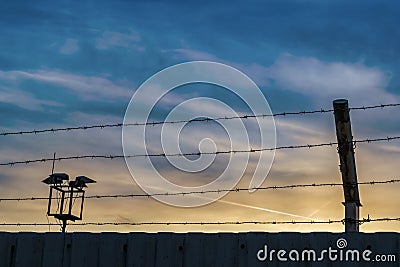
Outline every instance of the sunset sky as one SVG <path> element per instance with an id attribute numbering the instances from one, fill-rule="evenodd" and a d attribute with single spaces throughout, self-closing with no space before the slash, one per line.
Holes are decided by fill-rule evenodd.
<path id="1" fill-rule="evenodd" d="M 0 133 L 67 127 L 122 123 L 130 99 L 143 82 L 158 72 L 175 64 L 197 60 L 222 63 L 240 70 L 256 83 L 264 95 L 273 113 L 332 109 L 332 101 L 338 98 L 348 98 L 350 107 L 356 107 L 400 102 L 400 37 L 398 12 L 400 4 L 396 1 L 297 1 L 203 1 L 196 4 L 178 1 L 1 1 L 0 8 Z M 83 222 L 185 222 L 342 220 L 344 215 L 342 187 L 306 188 L 231 192 L 218 201 L 202 207 L 182 208 L 166 205 L 151 198 L 87 199 Z M 89 155 L 122 155 L 122 127 L 50 133 L 0 136 L 0 163 L 49 158 L 56 152 L 58 157 Z M 270 171 L 262 186 L 341 182 L 337 147 L 328 147 L 278 150 Z M 85 175 L 98 181 L 87 189 L 87 195 L 144 193 L 134 181 L 123 159 L 82 159 L 56 162 L 55 172 L 66 172 L 72 177 Z M 277 146 L 301 145 L 336 142 L 333 113 L 275 116 Z M 400 140 L 359 144 L 356 148 L 358 182 L 399 179 Z M 51 173 L 51 162 L 0 167 L 0 198 L 42 196 L 48 196 L 48 186 L 40 182 Z M 343 231 L 343 224 L 304 225 L 272 225 L 175 226 L 167 225 L 143 226 L 69 226 L 68 231 L 150 231 L 202 231 L 206 232 L 227 231 L 302 231 Z M 238 98 L 217 85 L 191 84 L 178 88 L 161 100 L 151 116 L 151 121 L 163 121 L 174 107 L 191 98 L 207 97 L 221 101 L 240 114 L 247 114 L 248 110 Z M 380 109 L 350 111 L 355 140 L 400 136 L 400 106 Z M 383 185 L 360 185 L 361 218 L 400 217 L 400 183 Z M 0 223 L 47 223 L 45 200 L 32 201 L 0 201 Z M 203 172 L 195 174 L 177 170 L 164 159 L 155 159 L 155 164 L 168 178 L 179 184 L 200 185 L 209 183 L 222 172 L 229 159 L 229 155 L 218 155 L 213 166 Z M 216 141 L 217 150 L 225 150 L 229 144 L 226 134 L 216 122 L 188 124 L 182 131 L 183 152 L 198 152 L 199 141 L 207 137 Z M 400 222 L 363 224 L 360 229 L 366 232 L 400 231 Z M 251 153 L 249 163 L 237 187 L 248 188 L 257 162 L 257 153 Z M 162 153 L 159 137 L 160 126 L 150 126 L 149 150 Z M 49 231 L 47 226 L 0 226 L 0 231 Z M 217 117 L 229 115 L 217 108 L 199 104 L 191 112 L 206 110 Z M 244 119 L 244 124 L 256 149 L 257 139 L 253 119 Z M 51 226 L 50 231 L 58 231 L 58 226 Z M 144 122 L 139 113 L 135 120 Z"/>

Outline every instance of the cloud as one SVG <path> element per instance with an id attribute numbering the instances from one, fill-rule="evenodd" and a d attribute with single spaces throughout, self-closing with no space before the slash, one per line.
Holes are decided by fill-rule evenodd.
<path id="1" fill-rule="evenodd" d="M 206 60 L 220 62 L 239 69 L 255 81 L 257 85 L 269 87 L 274 83 L 278 88 L 302 94 L 311 98 L 312 101 L 323 102 L 330 101 L 336 98 L 347 98 L 354 104 L 370 104 L 373 96 L 374 101 L 389 102 L 396 102 L 396 96 L 385 91 L 391 79 L 391 75 L 375 67 L 371 67 L 367 66 L 361 62 L 352 63 L 342 62 L 325 62 L 313 57 L 299 57 L 286 53 L 281 54 L 275 62 L 270 66 L 265 66 L 255 63 L 241 63 L 229 61 L 207 52 L 184 48 L 161 50 L 165 53 L 172 53 L 174 58 L 189 60 Z"/>
<path id="2" fill-rule="evenodd" d="M 390 80 L 390 75 L 377 68 L 369 67 L 361 63 L 326 62 L 310 57 L 298 57 L 285 53 L 280 56 L 273 65 L 268 68 L 266 74 L 268 78 L 281 88 L 305 95 L 318 100 L 324 99 L 345 98 L 351 99 L 353 103 L 371 102 L 371 97 L 375 101 L 393 101 L 395 97 L 384 91 Z"/>
<path id="3" fill-rule="evenodd" d="M 183 48 L 179 48 L 177 49 L 173 49 L 163 50 L 160 52 L 167 53 L 173 53 L 176 58 L 183 58 L 193 60 L 198 60 L 217 61 L 221 61 L 218 57 L 212 54 L 206 52 L 190 49 Z"/>
<path id="4" fill-rule="evenodd" d="M 1 87 L 0 88 L 0 103 L 5 103 L 12 104 L 24 109 L 35 111 L 42 111 L 44 106 L 60 106 L 62 105 L 56 102 L 38 99 L 30 93 L 18 90 L 13 90 Z"/>
<path id="5" fill-rule="evenodd" d="M 73 74 L 61 71 L 39 70 L 32 71 L 0 71 L 0 81 L 17 82 L 24 79 L 47 83 L 52 85 L 64 87 L 72 91 L 84 99 L 91 100 L 101 100 L 130 99 L 132 95 L 133 91 L 130 89 L 119 85 L 114 82 L 104 78 L 96 76 L 88 76 Z"/>
<path id="6" fill-rule="evenodd" d="M 233 67 L 239 70 L 248 76 L 255 81 L 257 85 L 264 86 L 269 85 L 268 79 L 265 74 L 267 68 L 261 65 L 254 63 L 246 64 L 248 63 L 239 63 L 225 60 L 213 54 L 206 52 L 192 49 L 184 48 L 164 50 L 160 52 L 167 53 L 172 53 L 173 57 L 177 59 L 193 60 L 198 61 L 211 61 L 225 64 Z"/>
<path id="7" fill-rule="evenodd" d="M 126 48 L 131 47 L 139 51 L 143 51 L 145 49 L 141 46 L 137 44 L 141 39 L 139 35 L 137 33 L 131 32 L 130 34 L 126 34 L 118 32 L 105 31 L 102 36 L 102 37 L 96 39 L 96 41 L 95 45 L 97 49 L 104 50 L 114 47 L 124 47 Z"/>
<path id="8" fill-rule="evenodd" d="M 78 41 L 79 40 L 68 38 L 65 42 L 63 46 L 61 47 L 59 51 L 63 54 L 66 55 L 70 55 L 74 53 L 79 50 Z"/>

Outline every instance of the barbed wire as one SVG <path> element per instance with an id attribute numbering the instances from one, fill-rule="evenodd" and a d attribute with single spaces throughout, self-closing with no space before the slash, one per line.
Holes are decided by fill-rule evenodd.
<path id="1" fill-rule="evenodd" d="M 166 124 L 177 124 L 184 123 L 203 122 L 216 121 L 238 119 L 246 119 L 255 118 L 274 117 L 279 116 L 298 115 L 302 115 L 318 113 L 326 113 L 334 111 L 332 110 L 326 110 L 322 109 L 320 110 L 309 111 L 291 112 L 286 112 L 271 114 L 265 114 L 253 115 L 249 114 L 238 116 L 228 116 L 213 118 L 197 118 L 190 120 L 163 121 L 158 121 L 138 123 L 125 123 L 106 124 L 100 125 L 80 126 L 74 127 L 56 128 L 37 130 L 22 131 L 12 132 L 6 132 L 0 133 L 0 136 L 14 135 L 31 134 L 36 134 L 50 132 L 70 131 L 75 130 L 99 129 L 108 128 L 130 126 L 152 126 Z"/>
<path id="2" fill-rule="evenodd" d="M 231 150 L 211 152 L 201 152 L 179 153 L 167 154 L 163 153 L 155 154 L 148 154 L 126 155 L 91 155 L 73 156 L 53 158 L 46 158 L 30 160 L 8 162 L 6 163 L 0 163 L 0 166 L 12 166 L 20 164 L 42 163 L 55 160 L 56 161 L 70 160 L 89 159 L 112 159 L 127 158 L 150 157 L 167 157 L 190 156 L 213 155 L 224 154 L 247 153 L 252 153 L 266 151 L 272 151 L 288 149 L 314 148 L 319 147 L 330 146 L 337 145 L 337 142 L 331 142 L 329 143 L 309 144 L 301 145 L 279 146 L 278 147 L 262 148 L 246 150 Z M 384 141 L 389 141 L 393 140 L 400 139 L 400 136 L 391 136 L 393 137 L 376 138 L 370 139 L 354 140 L 353 143 L 355 145 L 359 143 L 370 143 Z"/>
<path id="3" fill-rule="evenodd" d="M 172 192 L 149 194 L 144 193 L 142 194 L 123 194 L 93 195 L 85 197 L 87 199 L 96 199 L 113 198 L 111 199 L 124 198 L 146 197 L 148 198 L 156 196 L 184 196 L 196 194 L 222 193 L 231 192 L 239 192 L 251 190 L 268 190 L 291 189 L 299 188 L 318 187 L 326 187 L 345 186 L 352 187 L 355 185 L 376 185 L 387 184 L 400 183 L 400 179 L 393 179 L 389 180 L 374 181 L 359 182 L 355 184 L 345 185 L 341 183 L 321 183 L 299 184 L 263 187 L 245 188 L 220 189 L 214 190 L 197 191 L 183 192 Z M 50 199 L 47 197 L 22 197 L 18 198 L 0 198 L 0 202 L 5 201 L 25 201 L 46 200 Z"/>
<path id="4" fill-rule="evenodd" d="M 322 221 L 318 220 L 304 221 L 230 221 L 208 222 L 93 222 L 71 223 L 67 225 L 72 226 L 131 226 L 160 225 L 166 226 L 181 225 L 198 225 L 202 226 L 215 225 L 246 225 L 250 224 L 255 225 L 265 225 L 302 224 L 331 224 L 340 223 L 344 224 L 346 220 L 345 219 L 339 220 L 329 220 L 331 219 Z M 392 218 L 387 217 L 385 218 L 381 218 L 373 219 L 367 218 L 356 220 L 359 224 L 375 222 L 389 222 L 400 221 L 400 217 Z M 0 223 L 0 226 L 59 226 L 59 224 L 55 223 Z"/>
<path id="5" fill-rule="evenodd" d="M 331 220 L 327 221 L 245 221 L 207 222 L 95 222 L 73 223 L 67 225 L 72 226 L 104 226 L 108 225 L 117 226 L 132 226 L 155 225 L 168 225 L 166 226 L 175 225 L 203 225 L 201 226 L 210 225 L 234 225 L 257 224 L 327 224 L 338 223 L 343 222 L 340 220 Z M 0 226 L 55 226 L 59 224 L 53 223 L 0 223 Z"/>
<path id="6" fill-rule="evenodd" d="M 370 139 L 366 138 L 368 139 L 358 140 L 354 140 L 353 143 L 355 145 L 358 143 L 370 143 L 375 142 L 386 141 L 390 142 L 392 140 L 400 139 L 400 136 L 393 136 L 395 137 L 390 137 L 378 138 Z"/>
<path id="7" fill-rule="evenodd" d="M 273 117 L 295 115 L 303 115 L 321 113 L 330 113 L 334 111 L 333 109 L 324 109 L 320 108 L 322 109 L 309 111 L 289 112 L 284 112 L 269 114 L 261 114 L 255 115 L 251 114 L 236 116 L 228 116 L 213 118 L 197 118 L 190 120 L 163 121 L 159 121 L 136 123 L 123 123 L 105 124 L 99 125 L 79 126 L 75 127 L 53 128 L 37 130 L 20 131 L 10 132 L 4 132 L 0 133 L 0 136 L 16 135 L 33 134 L 47 133 L 52 132 L 71 131 L 78 130 L 99 129 L 120 127 L 129 126 L 152 126 L 166 124 L 177 124 L 184 123 L 203 122 L 216 121 L 238 119 L 262 118 L 269 117 Z M 349 110 L 367 110 L 381 108 L 391 107 L 395 107 L 400 106 L 400 103 L 396 103 L 392 104 L 383 104 L 379 105 L 365 106 L 349 108 Z"/>
<path id="8" fill-rule="evenodd" d="M 349 108 L 350 112 L 352 110 L 365 110 L 381 108 L 390 107 L 395 107 L 400 106 L 400 103 L 395 103 L 391 104 L 383 104 L 367 106 L 355 107 L 351 107 Z"/>
<path id="9" fill-rule="evenodd" d="M 245 150 L 231 150 L 211 152 L 201 152 L 179 153 L 167 154 L 163 153 L 155 154 L 148 154 L 126 155 L 89 155 L 75 156 L 61 157 L 55 158 L 56 161 L 70 160 L 89 159 L 113 159 L 126 158 L 149 157 L 166 157 L 189 156 L 214 155 L 222 154 L 247 153 L 252 153 L 266 151 L 270 151 L 286 149 L 312 148 L 316 147 L 329 146 L 337 145 L 337 142 L 331 142 L 333 143 L 328 143 L 312 144 L 302 145 L 282 146 L 278 147 L 264 148 Z M 0 163 L 0 166 L 14 165 L 21 164 L 28 164 L 33 163 L 53 161 L 54 158 L 41 158 L 43 159 L 38 159 L 21 161 L 17 161 L 5 163 Z"/>

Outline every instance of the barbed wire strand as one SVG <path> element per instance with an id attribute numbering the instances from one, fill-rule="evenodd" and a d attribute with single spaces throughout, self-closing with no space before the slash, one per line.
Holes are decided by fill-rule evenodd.
<path id="1" fill-rule="evenodd" d="M 181 153 L 167 154 L 163 153 L 157 154 L 148 154 L 126 155 L 87 155 L 77 156 L 59 157 L 55 159 L 57 161 L 69 160 L 92 159 L 112 159 L 127 158 L 150 157 L 167 157 L 190 156 L 213 155 L 224 154 L 247 153 L 252 153 L 266 151 L 272 151 L 288 149 L 314 148 L 319 147 L 330 146 L 337 145 L 337 142 L 331 142 L 329 143 L 309 144 L 301 145 L 297 145 L 283 146 L 267 148 L 262 148 L 246 150 L 231 150 L 211 152 L 199 152 Z M 12 166 L 20 164 L 42 163 L 55 160 L 53 158 L 44 158 L 40 159 L 28 160 L 20 161 L 16 161 L 4 163 L 0 163 L 0 166 Z M 390 137 L 378 138 L 358 140 L 354 140 L 353 143 L 355 145 L 359 143 L 370 143 L 384 141 L 390 141 L 400 139 L 400 136 L 394 136 Z"/>
<path id="2" fill-rule="evenodd" d="M 254 115 L 250 114 L 237 116 L 230 116 L 218 117 L 213 119 L 209 118 L 197 118 L 190 120 L 163 121 L 158 121 L 138 123 L 123 123 L 107 124 L 97 125 L 81 126 L 73 127 L 55 128 L 36 130 L 21 131 L 11 132 L 4 132 L 0 133 L 0 136 L 18 135 L 31 134 L 36 134 L 53 132 L 69 131 L 78 130 L 99 129 L 119 127 L 130 126 L 152 126 L 166 124 L 175 124 L 186 123 L 201 122 L 216 121 L 238 119 L 260 118 L 271 117 L 285 116 L 294 115 L 303 115 L 321 113 L 330 113 L 334 111 L 333 109 L 321 109 L 319 110 L 306 111 L 292 112 L 285 112 L 269 114 L 258 114 Z M 400 103 L 393 104 L 385 104 L 369 106 L 365 106 L 349 108 L 349 110 L 367 110 L 381 108 L 391 107 L 395 107 L 400 106 Z"/>
<path id="3" fill-rule="evenodd" d="M 271 225 L 294 224 L 324 224 L 345 223 L 345 219 L 340 220 L 336 220 L 314 221 L 231 221 L 209 222 L 93 222 L 71 223 L 67 225 L 72 226 L 133 226 L 156 225 L 162 225 L 166 226 L 177 225 L 198 225 L 202 226 L 213 225 L 244 225 L 248 224 L 259 225 Z M 367 218 L 356 220 L 359 224 L 375 222 L 391 222 L 400 221 L 400 217 L 394 218 L 387 217 L 385 218 L 381 218 L 373 219 Z M 53 223 L 0 223 L 0 226 L 55 226 L 59 224 Z"/>
<path id="4" fill-rule="evenodd" d="M 355 107 L 351 107 L 349 108 L 350 112 L 352 110 L 365 110 L 374 109 L 390 107 L 395 107 L 400 106 L 400 103 L 394 103 L 392 104 L 385 104 L 373 105 L 367 106 Z"/>
<path id="5" fill-rule="evenodd" d="M 292 185 L 272 186 L 264 187 L 244 188 L 222 189 L 200 191 L 180 192 L 172 192 L 149 194 L 125 194 L 93 195 L 85 197 L 85 199 L 96 199 L 113 198 L 111 199 L 124 198 L 146 197 L 148 198 L 156 196 L 184 196 L 196 194 L 220 193 L 233 192 L 239 192 L 251 190 L 268 190 L 291 189 L 297 188 L 320 187 L 325 187 L 346 186 L 350 187 L 354 186 L 354 184 L 348 185 L 344 185 L 341 183 L 313 183 L 309 184 L 296 184 Z M 361 182 L 355 183 L 361 185 L 378 185 L 387 184 L 400 183 L 400 179 L 393 179 L 391 180 L 384 180 L 378 181 L 373 180 L 371 181 Z M 48 197 L 22 197 L 18 198 L 0 198 L 0 202 L 5 201 L 27 201 L 44 200 L 48 200 Z"/>

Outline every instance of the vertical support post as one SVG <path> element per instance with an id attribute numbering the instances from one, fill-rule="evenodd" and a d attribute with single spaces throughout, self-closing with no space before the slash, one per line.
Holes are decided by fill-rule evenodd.
<path id="1" fill-rule="evenodd" d="M 62 222 L 63 223 L 62 226 L 62 233 L 65 233 L 67 224 L 67 219 L 63 219 Z"/>
<path id="2" fill-rule="evenodd" d="M 65 192 L 63 191 L 61 191 L 61 199 L 59 207 L 60 211 L 59 210 L 60 214 L 63 214 L 64 208 L 65 196 Z"/>
<path id="3" fill-rule="evenodd" d="M 69 186 L 70 194 L 68 213 L 70 216 L 72 213 L 73 197 L 74 192 L 74 188 L 71 186 Z"/>
<path id="4" fill-rule="evenodd" d="M 345 232 L 359 232 L 359 207 L 362 206 L 359 198 L 359 194 L 356 170 L 353 144 L 353 140 L 349 110 L 348 104 L 348 100 L 344 99 L 338 99 L 333 101 L 334 112 L 338 145 L 338 150 L 340 161 L 340 170 L 341 172 L 343 185 L 345 202 L 343 203 L 345 207 Z"/>
<path id="5" fill-rule="evenodd" d="M 78 218 L 82 219 L 83 209 L 84 205 L 83 207 L 84 203 L 85 196 L 85 192 L 83 189 L 82 192 L 83 190 L 82 195 L 81 205 L 80 212 L 80 217 Z"/>
<path id="6" fill-rule="evenodd" d="M 49 215 L 51 212 L 51 208 L 52 194 L 53 186 L 50 186 L 49 198 L 48 205 L 47 215 Z"/>

